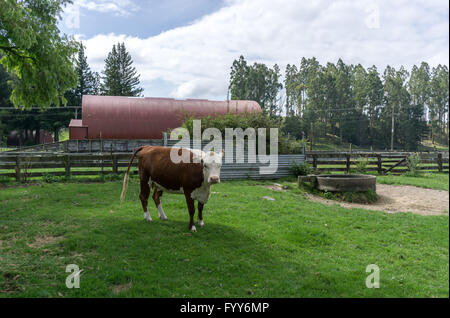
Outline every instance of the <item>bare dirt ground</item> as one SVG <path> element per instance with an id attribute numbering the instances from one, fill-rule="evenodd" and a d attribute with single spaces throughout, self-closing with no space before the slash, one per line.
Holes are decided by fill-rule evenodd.
<path id="1" fill-rule="evenodd" d="M 411 186 L 397 186 L 381 184 L 377 184 L 376 189 L 378 200 L 374 203 L 368 204 L 364 204 L 341 202 L 333 200 L 328 200 L 311 194 L 307 194 L 308 198 L 313 201 L 331 205 L 336 204 L 348 208 L 361 208 L 371 210 L 383 211 L 387 213 L 410 212 L 422 215 L 435 215 L 448 214 L 449 208 L 449 192 L 440 190 L 427 189 Z"/>
<path id="2" fill-rule="evenodd" d="M 387 213 L 410 212 L 422 215 L 440 215 L 449 213 L 449 191 L 428 189 L 411 186 L 405 186 L 378 184 L 376 191 L 379 199 L 374 203 L 367 204 L 353 203 L 325 199 L 319 196 L 307 193 L 308 198 L 313 201 L 330 205 L 337 204 L 346 208 L 361 208 L 371 210 L 383 211 Z M 275 183 L 265 187 L 274 191 L 287 191 L 279 184 Z"/>

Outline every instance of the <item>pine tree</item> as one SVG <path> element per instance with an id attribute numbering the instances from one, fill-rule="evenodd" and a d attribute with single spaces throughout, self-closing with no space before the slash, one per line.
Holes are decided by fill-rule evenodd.
<path id="1" fill-rule="evenodd" d="M 141 96 L 143 89 L 139 87 L 140 82 L 139 79 L 140 75 L 138 75 L 136 69 L 132 66 L 133 62 L 130 54 L 126 50 L 124 43 L 118 43 L 116 47 L 114 44 L 112 49 L 105 61 L 105 68 L 103 72 L 103 82 L 101 90 L 103 95 L 116 96 Z"/>
<path id="2" fill-rule="evenodd" d="M 77 58 L 76 63 L 75 71 L 78 77 L 77 86 L 66 94 L 66 97 L 69 105 L 77 106 L 81 105 L 83 95 L 93 95 L 98 94 L 99 90 L 98 72 L 92 72 L 87 62 L 87 58 L 84 52 L 84 47 L 81 43 L 80 45 Z"/>

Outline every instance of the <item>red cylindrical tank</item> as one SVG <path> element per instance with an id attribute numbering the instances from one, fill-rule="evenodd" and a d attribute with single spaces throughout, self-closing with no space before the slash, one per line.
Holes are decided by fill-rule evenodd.
<path id="1" fill-rule="evenodd" d="M 261 112 L 261 107 L 257 102 L 245 100 L 215 101 L 200 99 L 192 99 L 180 100 L 169 98 L 150 98 L 84 95 L 82 99 L 82 126 L 88 127 L 88 139 L 162 139 L 162 132 L 181 126 L 186 114 L 192 115 L 196 117 L 202 117 L 218 115 L 229 113 Z"/>

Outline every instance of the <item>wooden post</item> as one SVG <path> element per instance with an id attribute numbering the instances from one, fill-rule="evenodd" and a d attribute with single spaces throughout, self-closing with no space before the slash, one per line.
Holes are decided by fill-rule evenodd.
<path id="1" fill-rule="evenodd" d="M 16 177 L 16 181 L 20 182 L 21 178 L 20 167 L 20 157 L 18 156 L 16 156 L 16 164 L 15 169 Z"/>
<path id="2" fill-rule="evenodd" d="M 350 171 L 350 154 L 346 154 L 346 173 L 348 174 Z"/>
<path id="3" fill-rule="evenodd" d="M 69 177 L 70 175 L 70 156 L 67 154 L 65 157 L 65 173 L 66 177 Z"/>
<path id="4" fill-rule="evenodd" d="M 92 153 L 92 141 L 90 138 L 88 142 L 89 146 L 89 152 Z"/>
<path id="5" fill-rule="evenodd" d="M 442 153 L 438 153 L 437 156 L 437 160 L 438 168 L 439 172 L 442 172 L 443 168 L 442 161 Z"/>
<path id="6" fill-rule="evenodd" d="M 382 174 L 382 161 L 381 154 L 377 154 L 377 164 L 378 174 Z"/>
<path id="7" fill-rule="evenodd" d="M 313 169 L 317 169 L 317 155 L 315 154 L 312 155 L 313 159 Z"/>
<path id="8" fill-rule="evenodd" d="M 118 160 L 117 155 L 113 155 L 112 161 L 112 165 L 113 173 L 117 174 L 118 172 Z"/>

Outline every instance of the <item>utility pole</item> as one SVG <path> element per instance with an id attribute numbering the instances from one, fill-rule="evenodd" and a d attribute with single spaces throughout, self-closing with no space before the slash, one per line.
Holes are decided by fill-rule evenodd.
<path id="1" fill-rule="evenodd" d="M 305 143 L 305 133 L 306 132 L 302 131 L 302 152 L 304 156 L 306 154 Z"/>
<path id="2" fill-rule="evenodd" d="M 392 107 L 392 116 L 391 133 L 391 151 L 393 151 L 394 135 L 394 104 Z"/>

